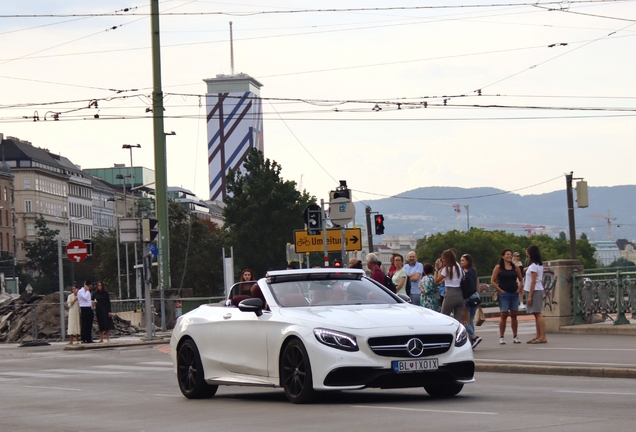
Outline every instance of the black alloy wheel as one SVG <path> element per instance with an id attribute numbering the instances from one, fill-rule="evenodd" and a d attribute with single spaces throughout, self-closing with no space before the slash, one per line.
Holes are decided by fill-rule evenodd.
<path id="1" fill-rule="evenodd" d="M 434 398 L 449 398 L 454 396 L 458 394 L 462 390 L 464 385 L 460 383 L 450 382 L 452 383 L 447 383 L 431 385 L 425 385 L 424 388 L 429 395 Z"/>
<path id="2" fill-rule="evenodd" d="M 313 388 L 313 384 L 310 361 L 306 350 L 303 344 L 297 339 L 293 339 L 284 346 L 281 358 L 280 369 L 281 384 L 289 401 L 296 404 L 301 404 L 311 402 L 317 394 Z"/>
<path id="3" fill-rule="evenodd" d="M 183 395 L 190 399 L 198 399 L 212 397 L 216 392 L 219 386 L 213 385 L 209 385 L 205 382 L 203 369 L 199 353 L 195 343 L 191 340 L 187 340 L 178 348 L 177 359 L 177 376 L 180 389 Z"/>

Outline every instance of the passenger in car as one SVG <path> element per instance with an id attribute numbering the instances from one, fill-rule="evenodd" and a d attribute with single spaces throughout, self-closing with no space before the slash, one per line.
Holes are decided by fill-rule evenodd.
<path id="1" fill-rule="evenodd" d="M 242 270 L 239 282 L 240 283 L 239 288 L 240 290 L 238 294 L 245 295 L 251 295 L 251 290 L 252 284 L 246 283 L 247 282 L 256 282 L 254 274 L 252 270 L 247 268 Z"/>

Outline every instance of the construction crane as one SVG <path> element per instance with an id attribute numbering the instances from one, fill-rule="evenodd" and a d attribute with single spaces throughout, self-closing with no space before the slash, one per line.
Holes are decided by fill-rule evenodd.
<path id="1" fill-rule="evenodd" d="M 545 229 L 545 226 L 534 225 L 528 224 L 509 223 L 507 224 L 483 224 L 479 227 L 489 227 L 512 228 L 521 228 L 527 231 L 527 236 L 530 237 L 534 230 Z"/>
<path id="2" fill-rule="evenodd" d="M 433 204 L 446 206 L 453 207 L 454 210 L 457 215 L 456 214 L 457 224 L 457 228 L 458 232 L 460 230 L 461 208 L 462 205 L 455 203 L 449 204 L 451 203 L 444 203 L 431 201 L 427 201 L 432 204 Z M 463 207 L 465 207 L 467 214 L 467 228 L 468 232 L 470 230 L 469 221 L 469 206 L 467 205 L 463 205 Z"/>
<path id="3" fill-rule="evenodd" d="M 611 229 L 611 221 L 617 220 L 616 216 L 612 218 L 610 214 L 610 210 L 608 210 L 608 212 L 607 216 L 598 215 L 594 214 L 588 215 L 591 217 L 596 218 L 603 219 L 607 220 L 608 240 L 612 240 Z"/>

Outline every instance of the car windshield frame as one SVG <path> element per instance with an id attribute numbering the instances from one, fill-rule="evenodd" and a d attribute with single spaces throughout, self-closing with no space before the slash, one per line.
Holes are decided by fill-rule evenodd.
<path id="1" fill-rule="evenodd" d="M 273 280 L 267 280 L 270 291 L 278 305 L 284 308 L 299 307 L 345 306 L 356 305 L 392 305 L 402 303 L 404 301 L 370 279 L 360 274 L 348 274 L 324 273 L 319 275 L 314 274 L 309 277 L 297 277 L 277 278 Z"/>

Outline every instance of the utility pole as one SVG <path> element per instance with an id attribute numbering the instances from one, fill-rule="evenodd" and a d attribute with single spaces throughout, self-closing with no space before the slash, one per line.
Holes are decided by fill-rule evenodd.
<path id="1" fill-rule="evenodd" d="M 373 251 L 373 235 L 371 229 L 371 207 L 367 206 L 365 208 L 366 219 L 367 233 L 369 252 L 370 253 L 374 252 Z"/>
<path id="2" fill-rule="evenodd" d="M 566 192 L 567 196 L 568 216 L 569 229 L 570 245 L 570 251 L 571 259 L 577 259 L 576 248 L 576 235 L 575 228 L 574 207 L 573 190 L 572 186 L 573 176 L 573 172 L 568 173 L 570 174 L 566 174 Z"/>
<path id="3" fill-rule="evenodd" d="M 162 290 L 170 287 L 169 254 L 169 238 L 167 192 L 166 144 L 163 113 L 163 96 L 161 78 L 159 11 L 158 0 L 151 0 L 151 25 L 153 80 L 153 91 L 152 95 L 153 105 L 154 156 L 155 167 L 156 213 L 161 233 L 158 240 L 160 244 L 162 253 L 159 265 L 162 271 L 162 280 L 160 284 Z"/>

